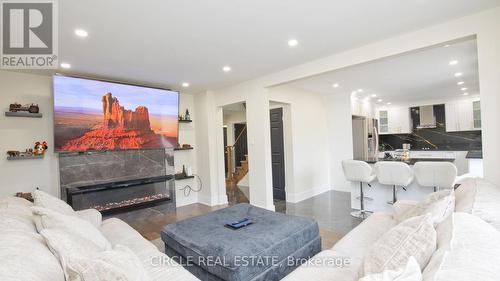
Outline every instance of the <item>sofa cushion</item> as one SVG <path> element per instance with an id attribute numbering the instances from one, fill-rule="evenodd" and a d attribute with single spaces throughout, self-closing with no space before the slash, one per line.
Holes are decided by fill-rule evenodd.
<path id="1" fill-rule="evenodd" d="M 399 270 L 387 270 L 381 273 L 366 276 L 358 281 L 422 281 L 422 275 L 421 270 L 417 261 L 412 257 L 410 257 L 405 267 Z"/>
<path id="2" fill-rule="evenodd" d="M 65 281 L 64 273 L 58 260 L 47 247 L 41 236 L 36 233 L 32 233 L 20 231 L 0 231 L 0 280 L 5 281 L 17 281 L 21 280 L 40 281 Z"/>
<path id="3" fill-rule="evenodd" d="M 381 213 L 374 213 L 365 220 L 346 235 L 333 246 L 332 250 L 343 254 L 349 257 L 362 259 L 369 251 L 372 246 L 388 231 L 398 224 L 391 214 Z"/>
<path id="4" fill-rule="evenodd" d="M 77 217 L 85 220 L 89 222 L 97 228 L 101 226 L 102 222 L 102 214 L 98 211 L 94 209 L 88 209 L 84 210 L 76 211 L 75 213 Z"/>
<path id="5" fill-rule="evenodd" d="M 111 244 L 107 240 L 96 227 L 87 221 L 71 215 L 65 215 L 49 209 L 38 207 L 32 207 L 33 213 L 36 217 L 37 223 L 37 228 L 40 232 L 45 229 L 57 230 L 61 232 L 68 233 L 68 235 L 72 235 L 77 236 L 95 245 L 99 250 L 108 250 L 111 248 Z"/>
<path id="6" fill-rule="evenodd" d="M 472 211 L 472 214 L 480 218 L 490 224 L 498 230 L 500 231 L 500 209 L 499 205 L 500 199 L 500 188 L 497 186 L 487 181 L 480 179 L 475 179 L 477 189 Z"/>
<path id="7" fill-rule="evenodd" d="M 138 257 L 129 249 L 125 246 L 117 245 L 111 250 L 96 253 L 88 257 L 75 257 L 70 260 L 70 264 L 68 266 L 72 279 L 67 281 L 99 281 L 103 280 L 110 281 L 122 281 L 126 280 L 135 281 L 147 281 L 151 280 Z"/>
<path id="8" fill-rule="evenodd" d="M 453 213 L 455 206 L 455 196 L 453 188 L 450 190 L 444 190 L 432 193 L 426 196 L 425 199 L 417 203 L 413 208 L 397 217 L 397 220 L 400 222 L 404 221 L 412 217 L 421 216 L 430 213 L 435 226 L 445 220 L 447 217 Z"/>
<path id="9" fill-rule="evenodd" d="M 4 204 L 3 207 L 0 207 L 0 232 L 11 231 L 24 231 L 30 233 L 37 233 L 33 216 L 30 206 L 21 204 Z"/>
<path id="10" fill-rule="evenodd" d="M 469 281 L 473 280 L 490 281 L 495 281 L 499 280 L 500 272 L 500 232 L 484 221 L 472 215 L 465 213 L 454 213 L 454 224 L 450 250 L 445 255 L 441 266 L 439 270 L 432 279 L 426 280 L 441 281 Z"/>
<path id="11" fill-rule="evenodd" d="M 176 281 L 194 281 L 198 279 L 180 265 L 163 253 L 162 253 L 151 243 L 144 238 L 135 230 L 130 226 L 121 220 L 116 218 L 112 218 L 103 221 L 100 229 L 102 233 L 109 241 L 114 246 L 120 244 L 125 246 L 132 250 L 137 256 L 141 260 L 142 264 L 147 271 L 152 280 L 163 281 L 163 280 Z"/>
<path id="12" fill-rule="evenodd" d="M 44 208 L 48 209 L 67 215 L 71 215 L 75 216 L 75 212 L 72 207 L 62 200 L 40 190 L 35 190 L 33 196 L 34 200 L 34 204 L 35 206 Z"/>
<path id="13" fill-rule="evenodd" d="M 376 273 L 380 273 L 386 270 L 398 270 L 406 265 L 409 257 L 413 256 L 422 268 L 426 266 L 430 258 L 436 249 L 436 232 L 433 225 L 431 214 L 424 215 L 426 216 L 413 217 L 403 222 L 390 230 L 381 237 L 370 250 L 364 259 L 363 265 L 360 269 L 360 275 L 363 276 Z"/>
<path id="14" fill-rule="evenodd" d="M 323 281 L 358 281 L 358 270 L 362 262 L 362 258 L 355 258 L 347 256 L 343 253 L 338 252 L 334 250 L 326 250 L 319 253 L 310 259 L 309 262 L 302 265 L 283 279 L 281 281 L 302 281 L 306 280 Z"/>

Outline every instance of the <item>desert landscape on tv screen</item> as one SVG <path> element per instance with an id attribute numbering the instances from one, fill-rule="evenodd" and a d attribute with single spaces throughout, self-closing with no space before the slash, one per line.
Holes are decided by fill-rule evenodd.
<path id="1" fill-rule="evenodd" d="M 55 150 L 60 152 L 83 151 L 137 149 L 169 148 L 177 146 L 178 128 L 178 93 L 166 90 L 70 77 L 55 75 L 54 80 L 54 105 L 55 137 Z"/>

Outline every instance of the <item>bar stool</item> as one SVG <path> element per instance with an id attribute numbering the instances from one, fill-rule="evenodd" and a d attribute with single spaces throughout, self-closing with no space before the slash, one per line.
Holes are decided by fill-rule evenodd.
<path id="1" fill-rule="evenodd" d="M 402 162 L 390 161 L 380 161 L 375 164 L 375 173 L 378 179 L 379 183 L 386 185 L 392 185 L 393 191 L 393 200 L 386 203 L 393 205 L 397 200 L 397 187 L 399 186 L 406 190 L 406 188 L 413 181 L 414 175 L 412 170 L 408 164 Z"/>
<path id="2" fill-rule="evenodd" d="M 375 178 L 372 167 L 367 163 L 363 161 L 353 160 L 343 160 L 342 163 L 343 170 L 346 180 L 354 182 L 359 182 L 360 186 L 360 198 L 359 196 L 360 204 L 360 211 L 351 212 L 351 216 L 362 219 L 366 219 L 369 215 L 370 211 L 365 211 L 364 206 L 364 192 L 363 183 L 370 184 Z"/>
<path id="3" fill-rule="evenodd" d="M 450 189 L 454 188 L 455 181 L 457 176 L 457 170 L 456 166 L 452 163 L 448 162 L 424 162 L 417 162 L 414 167 L 415 176 L 418 184 L 425 187 L 433 187 L 435 192 L 440 189 Z"/>

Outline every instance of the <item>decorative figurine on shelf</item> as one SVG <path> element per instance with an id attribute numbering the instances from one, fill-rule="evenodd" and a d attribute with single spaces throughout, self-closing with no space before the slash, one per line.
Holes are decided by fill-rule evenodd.
<path id="1" fill-rule="evenodd" d="M 47 142 L 45 141 L 41 142 L 43 143 L 37 142 L 35 143 L 34 150 L 34 155 L 44 155 L 45 152 L 48 148 Z"/>
<path id="2" fill-rule="evenodd" d="M 20 151 L 16 151 L 10 150 L 11 151 L 7 151 L 8 156 L 11 157 L 19 157 L 21 153 Z"/>
<path id="3" fill-rule="evenodd" d="M 187 175 L 186 169 L 184 164 L 182 170 L 182 174 L 185 178 Z"/>
<path id="4" fill-rule="evenodd" d="M 20 105 L 22 104 L 15 103 L 14 104 L 10 104 L 9 109 L 10 112 L 26 111 L 30 113 L 39 113 L 39 106 L 36 104 L 28 104 L 24 106 Z"/>
<path id="5" fill-rule="evenodd" d="M 189 110 L 188 112 L 188 108 L 187 110 L 186 108 L 185 117 L 184 116 L 185 120 L 191 120 Z"/>

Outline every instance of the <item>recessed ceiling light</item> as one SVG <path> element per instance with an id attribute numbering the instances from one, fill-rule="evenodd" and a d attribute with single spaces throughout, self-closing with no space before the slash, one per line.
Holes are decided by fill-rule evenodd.
<path id="1" fill-rule="evenodd" d="M 86 30 L 82 29 L 77 29 L 74 31 L 77 36 L 82 37 L 86 37 L 88 36 L 88 32 Z"/>
<path id="2" fill-rule="evenodd" d="M 184 82 L 183 84 L 182 82 L 182 87 L 186 88 L 190 86 L 190 84 L 186 82 Z"/>
<path id="3" fill-rule="evenodd" d="M 225 66 L 221 69 L 225 72 L 230 72 L 231 71 L 231 67 L 229 66 Z"/>
<path id="4" fill-rule="evenodd" d="M 462 85 L 466 82 L 463 81 L 461 81 L 456 84 L 458 85 Z"/>
<path id="5" fill-rule="evenodd" d="M 454 74 L 456 78 L 457 77 L 461 77 L 463 74 L 459 72 Z"/>
<path id="6" fill-rule="evenodd" d="M 290 39 L 288 42 L 289 47 L 296 47 L 298 44 L 298 40 L 294 39 Z"/>
<path id="7" fill-rule="evenodd" d="M 449 65 L 457 65 L 458 64 L 458 60 L 453 60 L 449 62 Z"/>
<path id="8" fill-rule="evenodd" d="M 463 93 L 464 96 L 468 96 L 470 94 L 466 92 L 467 93 Z"/>
<path id="9" fill-rule="evenodd" d="M 371 97 L 374 98 L 378 96 L 376 94 L 372 94 Z"/>
<path id="10" fill-rule="evenodd" d="M 447 48 L 451 46 L 450 44 L 447 44 L 443 46 L 443 47 Z"/>
<path id="11" fill-rule="evenodd" d="M 71 67 L 72 66 L 68 63 L 62 63 L 61 62 L 60 67 L 66 69 L 70 69 Z"/>
<path id="12" fill-rule="evenodd" d="M 384 101 L 381 99 L 376 100 L 379 102 L 380 102 Z"/>
<path id="13" fill-rule="evenodd" d="M 340 84 L 336 83 L 332 85 L 333 88 L 337 88 L 340 86 L 338 85 Z"/>
<path id="14" fill-rule="evenodd" d="M 391 105 L 393 103 L 389 102 L 388 101 L 387 105 Z"/>
<path id="15" fill-rule="evenodd" d="M 467 89 L 468 88 L 464 87 L 460 89 L 463 91 L 466 91 Z"/>
<path id="16" fill-rule="evenodd" d="M 362 89 L 358 89 L 357 92 L 361 93 L 365 90 Z"/>

